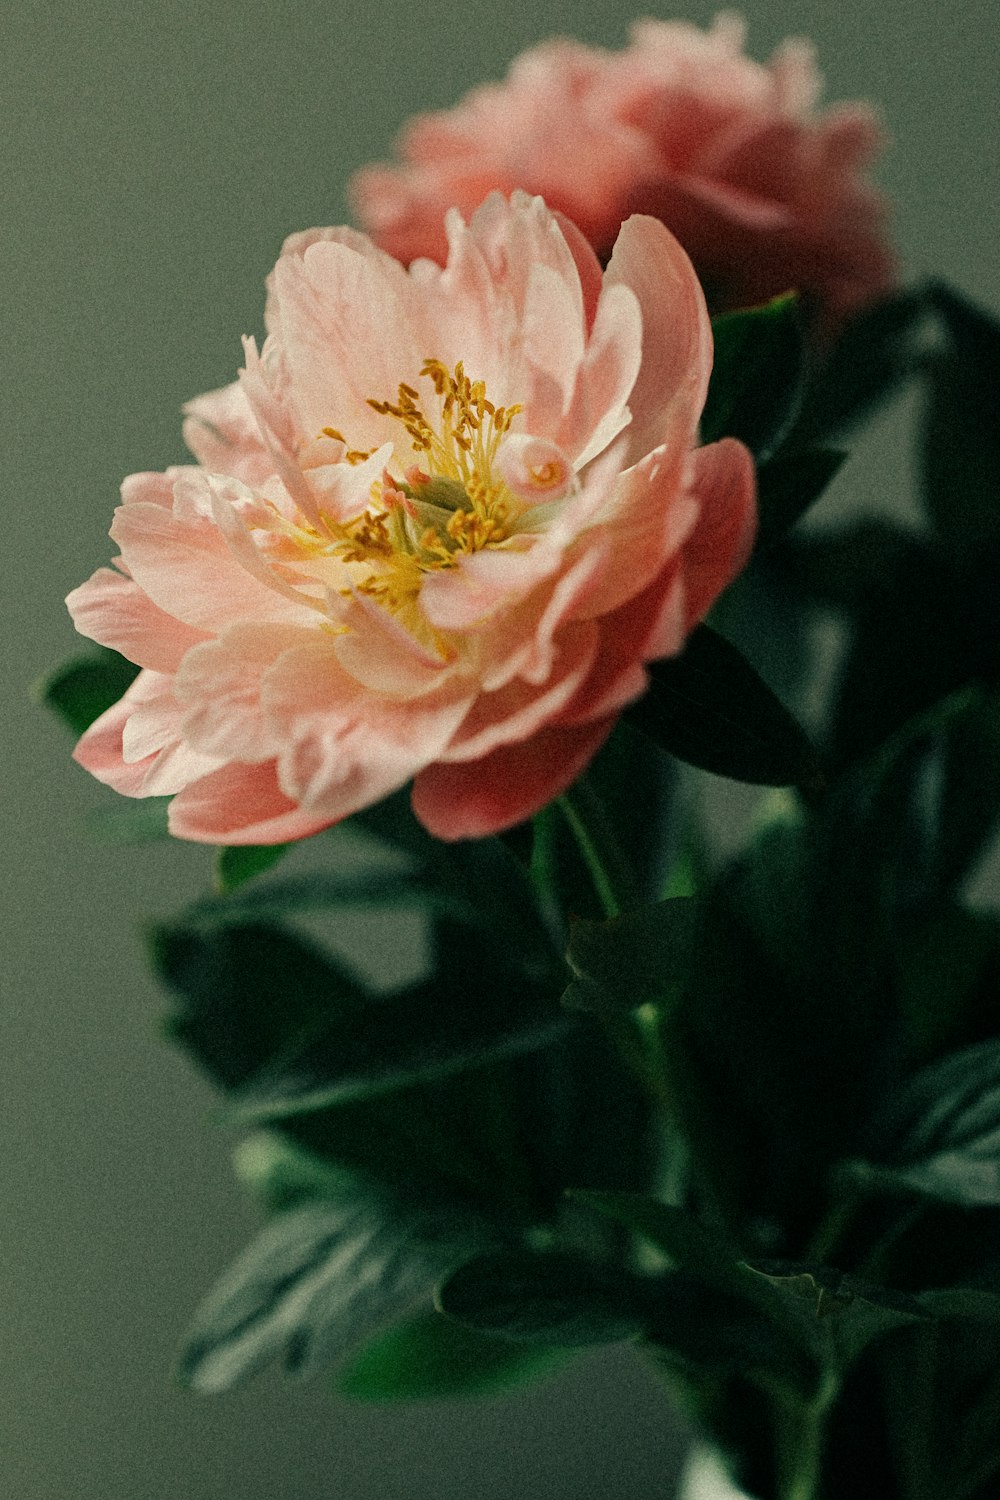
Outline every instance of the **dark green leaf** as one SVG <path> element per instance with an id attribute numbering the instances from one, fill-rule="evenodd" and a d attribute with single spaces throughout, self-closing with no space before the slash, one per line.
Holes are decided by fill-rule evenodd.
<path id="1" fill-rule="evenodd" d="M 646 1003 L 663 1003 L 686 978 L 695 947 L 697 906 L 693 898 L 678 897 L 635 910 L 603 922 L 581 919 L 572 923 L 567 960 L 575 978 L 562 998 L 568 1008 L 584 1010 L 631 1009 Z"/>
<path id="2" fill-rule="evenodd" d="M 803 730 L 736 648 L 704 624 L 697 626 L 680 657 L 651 664 L 651 684 L 645 696 L 627 712 L 633 723 L 672 755 L 697 767 L 734 780 L 761 785 L 795 785 L 816 790 L 823 780 L 815 752 Z"/>
<path id="3" fill-rule="evenodd" d="M 729 1291 L 741 1291 L 746 1285 L 745 1273 L 739 1265 L 735 1248 L 721 1232 L 709 1229 L 688 1211 L 641 1194 L 571 1190 L 570 1197 L 614 1219 L 649 1241 L 665 1254 L 676 1266 L 710 1284 Z"/>
<path id="4" fill-rule="evenodd" d="M 547 1377 L 561 1370 L 574 1357 L 570 1352 L 553 1349 L 522 1347 L 469 1328 L 430 1309 L 388 1330 L 356 1354 L 340 1377 L 339 1388 L 348 1397 L 369 1401 L 445 1399 L 451 1397 L 485 1396 L 512 1390 Z"/>
<path id="5" fill-rule="evenodd" d="M 40 683 L 37 690 L 40 700 L 60 716 L 77 735 L 81 734 L 102 714 L 119 700 L 138 674 L 139 668 L 114 651 L 103 649 L 99 653 L 76 659 L 57 669 Z"/>
<path id="6" fill-rule="evenodd" d="M 239 1143 L 234 1153 L 234 1167 L 238 1179 L 268 1213 L 277 1213 L 304 1201 L 337 1197 L 343 1188 L 344 1174 L 341 1168 L 333 1166 L 311 1151 L 275 1132 L 259 1131 Z"/>
<path id="7" fill-rule="evenodd" d="M 838 472 L 847 456 L 846 451 L 817 448 L 784 454 L 763 465 L 758 472 L 758 509 L 759 515 L 756 551 L 761 554 L 780 542 L 804 514 L 823 493 Z"/>
<path id="8" fill-rule="evenodd" d="M 860 1165 L 861 1178 L 876 1187 L 908 1191 L 964 1206 L 1000 1206 L 1000 1041 L 994 1038 L 941 1059 L 910 1078 L 888 1105 L 873 1131 L 873 1144 L 878 1145 L 873 1165 Z"/>
<path id="9" fill-rule="evenodd" d="M 815 1375 L 816 1339 L 787 1308 L 784 1300 L 741 1263 L 731 1242 L 719 1231 L 711 1229 L 685 1210 L 636 1193 L 606 1193 L 574 1190 L 569 1196 L 633 1230 L 664 1253 L 678 1270 L 660 1279 L 648 1336 L 658 1345 L 661 1357 L 694 1367 L 745 1373 L 748 1368 L 767 1368 L 787 1382 L 808 1386 Z"/>
<path id="10" fill-rule="evenodd" d="M 970 1321 L 1000 1327 L 1000 1294 L 976 1288 L 957 1287 L 937 1289 L 919 1293 L 916 1299 L 925 1310 L 935 1317 Z"/>
<path id="11" fill-rule="evenodd" d="M 828 1266 L 778 1262 L 759 1262 L 748 1265 L 750 1271 L 766 1280 L 810 1326 L 825 1325 L 824 1331 L 829 1337 L 829 1353 L 841 1369 L 851 1364 L 868 1344 L 897 1328 L 929 1317 L 929 1313 L 915 1297 L 862 1281 Z"/>
<path id="12" fill-rule="evenodd" d="M 923 432 L 923 457 L 926 505 L 945 547 L 958 558 L 975 560 L 985 546 L 995 553 L 1000 542 L 1000 336 L 1000 324 L 970 302 L 941 284 L 933 289 L 932 298 L 945 323 L 948 346 L 927 364 L 928 397 Z"/>
<path id="13" fill-rule="evenodd" d="M 468 932 L 445 921 L 435 923 L 431 974 L 426 980 L 386 997 L 372 997 L 348 1013 L 332 1013 L 312 1030 L 287 1038 L 279 1056 L 238 1092 L 231 1114 L 241 1122 L 262 1122 L 330 1108 L 421 1082 L 435 1081 L 464 1070 L 537 1049 L 566 1034 L 573 1022 L 555 1006 L 551 993 L 534 985 L 508 961 L 505 950 L 482 937 L 471 943 Z"/>
<path id="14" fill-rule="evenodd" d="M 788 294 L 756 308 L 725 314 L 713 319 L 714 363 L 701 425 L 702 441 L 707 444 L 728 435 L 744 441 L 758 459 L 765 460 L 776 448 L 796 417 L 801 397 L 803 370 L 803 338 L 796 296 Z"/>
<path id="15" fill-rule="evenodd" d="M 807 445 L 839 438 L 892 396 L 916 369 L 920 355 L 921 329 L 926 309 L 924 295 L 918 292 L 903 292 L 865 308 L 844 327 L 820 367 L 808 383 L 795 438 Z"/>
<path id="16" fill-rule="evenodd" d="M 583 1259 L 563 1253 L 522 1251 L 488 1253 L 477 1257 L 455 1270 L 437 1291 L 439 1309 L 465 1325 L 517 1342 L 568 1347 L 615 1342 L 640 1336 L 645 1325 L 634 1284 L 620 1271 L 613 1276 Z"/>
<path id="17" fill-rule="evenodd" d="M 221 894 L 229 893 L 257 875 L 265 872 L 279 862 L 291 848 L 292 844 L 275 844 L 271 845 L 249 845 L 221 847 L 216 856 L 214 877 L 216 890 Z"/>
<path id="18" fill-rule="evenodd" d="M 301 1044 L 334 1017 L 346 1017 L 366 1003 L 368 995 L 351 973 L 310 943 L 288 932 L 258 924 L 244 923 L 202 930 L 182 924 L 160 926 L 152 933 L 152 954 L 159 975 L 183 1002 L 170 1018 L 169 1029 L 222 1085 L 232 1088 L 246 1083 L 287 1050 Z"/>
<path id="19" fill-rule="evenodd" d="M 409 1201 L 344 1174 L 339 1192 L 291 1208 L 273 1218 L 199 1308 L 181 1354 L 180 1373 L 185 1383 L 206 1394 L 225 1390 L 279 1357 L 289 1371 L 305 1378 L 346 1353 L 358 1340 L 425 1297 L 448 1267 L 462 1260 L 484 1235 L 474 1218 L 450 1205 L 434 1203 L 427 1195 Z"/>

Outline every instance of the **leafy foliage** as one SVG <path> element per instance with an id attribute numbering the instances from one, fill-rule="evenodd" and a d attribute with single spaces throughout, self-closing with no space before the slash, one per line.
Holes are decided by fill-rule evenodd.
<path id="1" fill-rule="evenodd" d="M 653 664 L 650 670 L 651 684 L 645 696 L 627 712 L 632 723 L 678 759 L 721 776 L 758 785 L 817 787 L 822 777 L 816 754 L 800 726 L 735 647 L 705 624 L 694 629 L 679 657 Z"/>

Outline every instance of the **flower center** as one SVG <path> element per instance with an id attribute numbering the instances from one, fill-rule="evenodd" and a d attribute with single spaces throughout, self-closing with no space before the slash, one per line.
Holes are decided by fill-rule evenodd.
<path id="1" fill-rule="evenodd" d="M 460 361 L 450 372 L 439 359 L 426 359 L 419 375 L 431 382 L 441 408 L 436 424 L 426 415 L 419 391 L 405 382 L 399 384 L 396 401 L 367 398 L 373 410 L 402 424 L 416 460 L 397 478 L 387 468 L 371 486 L 369 506 L 353 520 L 333 525 L 332 553 L 347 563 L 363 565 L 352 586 L 396 610 L 415 597 L 425 572 L 454 566 L 459 555 L 502 543 L 510 537 L 512 523 L 523 508 L 493 465 L 501 442 L 522 406 L 496 406 L 487 396 L 485 383 L 468 378 Z M 348 450 L 343 457 L 353 465 L 367 461 L 375 451 Z M 323 429 L 324 436 L 347 444 L 343 434 L 333 427 Z"/>

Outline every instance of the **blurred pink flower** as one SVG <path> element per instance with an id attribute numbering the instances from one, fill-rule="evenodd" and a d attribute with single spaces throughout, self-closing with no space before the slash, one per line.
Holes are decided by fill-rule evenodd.
<path id="1" fill-rule="evenodd" d="M 355 175 L 351 195 L 361 222 L 378 244 L 406 263 L 419 256 L 444 257 L 444 213 L 453 204 L 468 216 L 490 189 L 535 191 L 579 226 L 603 260 L 609 254 L 623 220 L 637 211 L 658 217 L 680 239 L 703 281 L 712 312 L 756 304 L 785 291 L 796 289 L 817 309 L 821 335 L 893 284 L 896 265 L 885 238 L 883 199 L 862 173 L 881 145 L 881 132 L 871 109 L 856 103 L 815 112 L 821 82 L 809 42 L 788 40 L 764 66 L 743 54 L 745 24 L 735 15 L 723 14 L 706 33 L 685 22 L 644 20 L 632 27 L 631 46 L 616 55 L 562 39 L 547 42 L 516 58 L 505 81 L 476 88 L 454 109 L 416 117 L 398 142 L 401 165 L 371 165 Z"/>
<path id="2" fill-rule="evenodd" d="M 185 436 L 200 465 L 131 476 L 111 530 L 122 556 L 68 598 L 77 628 L 143 667 L 129 691 L 82 736 L 75 757 L 96 776 L 128 795 L 173 794 L 169 823 L 176 836 L 212 843 L 269 843 L 306 836 L 414 780 L 413 808 L 430 831 L 447 839 L 489 834 L 530 816 L 575 779 L 646 682 L 644 662 L 673 653 L 746 559 L 756 520 L 751 455 L 735 440 L 694 448 L 711 362 L 711 334 L 702 294 L 686 255 L 659 222 L 637 216 L 624 225 L 606 272 L 574 226 L 559 221 L 538 198 L 490 196 L 468 225 L 450 213 L 448 266 L 402 266 L 351 229 L 315 230 L 289 238 L 270 280 L 264 347 L 248 338 L 241 382 L 190 403 Z"/>

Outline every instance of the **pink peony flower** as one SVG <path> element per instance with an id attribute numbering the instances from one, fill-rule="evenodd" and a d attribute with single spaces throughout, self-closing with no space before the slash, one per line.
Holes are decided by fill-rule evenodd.
<path id="1" fill-rule="evenodd" d="M 452 204 L 468 215 L 491 189 L 535 191 L 577 224 L 603 259 L 609 254 L 621 223 L 634 212 L 654 215 L 672 230 L 693 260 L 714 312 L 754 304 L 794 288 L 816 306 L 821 337 L 848 314 L 890 288 L 896 269 L 884 237 L 884 201 L 862 174 L 882 142 L 873 113 L 863 104 L 841 105 L 818 115 L 814 107 L 821 85 L 810 43 L 788 40 L 765 67 L 743 55 L 745 24 L 726 13 L 706 33 L 684 22 L 641 21 L 632 28 L 630 47 L 617 55 L 560 39 L 544 43 L 516 59 L 505 82 L 476 88 L 453 110 L 424 115 L 409 124 L 398 146 L 403 165 L 372 165 L 355 175 L 351 195 L 361 222 L 378 244 L 406 263 L 418 256 L 444 258 L 444 213 Z"/>
<path id="2" fill-rule="evenodd" d="M 143 667 L 129 691 L 81 737 L 75 758 L 125 795 L 173 794 L 169 823 L 176 836 L 212 843 L 271 843 L 305 836 L 413 781 L 413 808 L 429 830 L 445 839 L 486 835 L 528 817 L 567 787 L 600 747 L 623 707 L 645 690 L 644 662 L 673 653 L 746 559 L 756 520 L 751 455 L 735 440 L 694 448 L 711 362 L 711 333 L 701 289 L 680 246 L 656 220 L 634 217 L 623 228 L 606 272 L 574 226 L 559 221 L 539 199 L 516 193 L 510 203 L 492 194 L 467 226 L 456 211 L 447 216 L 448 267 L 418 261 L 409 271 L 350 228 L 309 231 L 289 238 L 270 280 L 265 345 L 248 340 L 240 383 L 190 403 L 185 436 L 200 465 L 131 476 L 111 530 L 122 556 L 68 598 L 78 630 Z"/>

